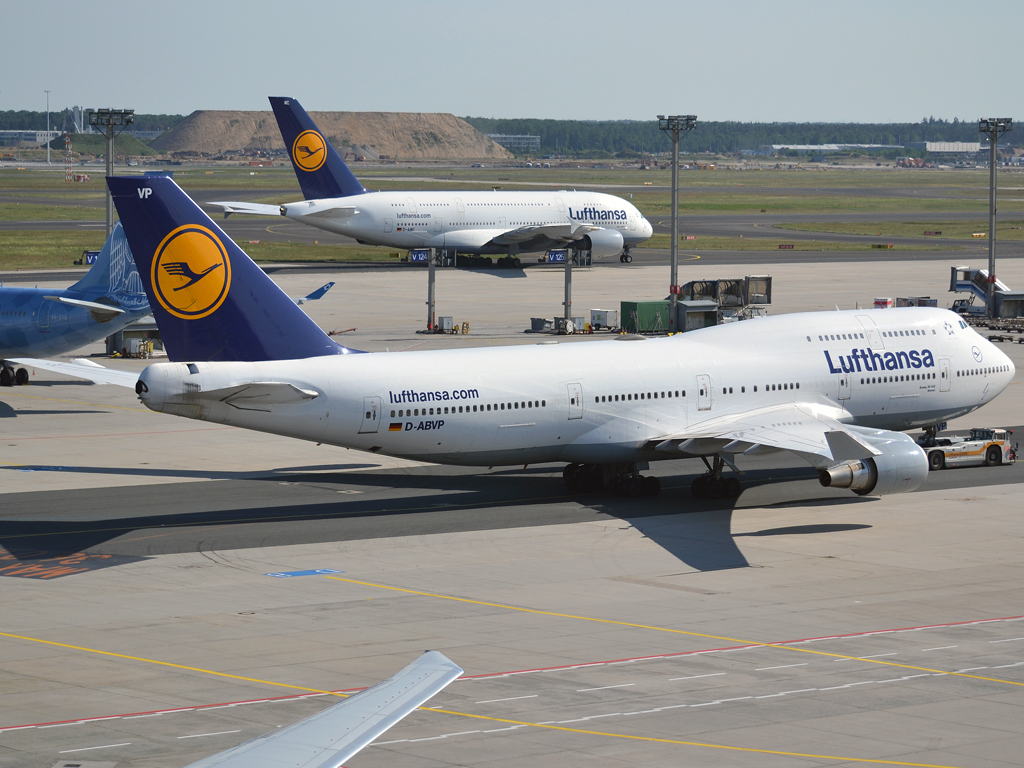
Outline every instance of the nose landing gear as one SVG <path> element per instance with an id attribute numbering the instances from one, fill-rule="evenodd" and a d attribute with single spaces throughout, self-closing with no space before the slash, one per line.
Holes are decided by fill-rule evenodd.
<path id="1" fill-rule="evenodd" d="M 713 458 L 713 463 L 709 463 L 706 457 L 701 457 L 708 470 L 705 474 L 697 477 L 691 484 L 691 493 L 695 499 L 708 499 L 737 498 L 743 489 L 738 479 L 734 477 L 722 478 L 722 471 L 725 466 L 725 460 L 716 454 Z"/>
<path id="2" fill-rule="evenodd" d="M 622 254 L 620 254 L 620 263 L 632 263 L 632 257 L 630 251 L 630 247 L 626 246 L 628 247 L 624 247 Z"/>

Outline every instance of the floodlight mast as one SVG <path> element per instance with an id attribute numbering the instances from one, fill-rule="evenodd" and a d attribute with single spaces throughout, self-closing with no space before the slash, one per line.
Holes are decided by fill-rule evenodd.
<path id="1" fill-rule="evenodd" d="M 50 132 L 49 97 L 51 90 L 45 90 L 46 96 L 46 102 L 47 124 L 46 131 L 47 153 L 47 165 L 50 165 L 50 140 L 51 142 Z"/>
<path id="2" fill-rule="evenodd" d="M 120 134 L 128 125 L 134 124 L 134 110 L 95 109 L 97 110 L 87 110 L 90 126 L 104 126 L 107 143 L 106 170 L 106 177 L 113 177 L 113 144 L 115 135 L 114 126 L 121 126 Z M 108 187 L 106 195 L 106 220 L 107 236 L 111 234 L 114 224 L 114 206 L 111 194 Z"/>
<path id="3" fill-rule="evenodd" d="M 990 144 L 990 199 L 989 222 L 989 255 L 987 297 L 987 313 L 989 318 L 996 318 L 995 295 L 996 279 L 995 262 L 996 230 L 996 214 L 997 210 L 996 201 L 997 190 L 996 185 L 997 145 L 999 136 L 1012 130 L 1012 118 L 988 118 L 979 120 L 979 131 L 988 135 Z"/>
<path id="4" fill-rule="evenodd" d="M 673 144 L 672 175 L 672 200 L 671 259 L 669 332 L 678 332 L 678 315 L 677 308 L 680 289 L 678 282 L 678 198 L 679 142 L 680 132 L 687 132 L 695 128 L 697 117 L 693 115 L 684 115 L 668 116 L 658 115 L 659 129 L 670 133 Z"/>

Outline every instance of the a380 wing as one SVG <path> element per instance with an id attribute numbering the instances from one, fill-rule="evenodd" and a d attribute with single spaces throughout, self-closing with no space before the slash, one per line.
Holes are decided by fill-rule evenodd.
<path id="1" fill-rule="evenodd" d="M 463 670 L 439 652 L 429 651 L 389 679 L 311 717 L 218 754 L 191 764 L 187 768 L 338 768 L 375 739 L 462 674 Z"/>
<path id="2" fill-rule="evenodd" d="M 880 452 L 839 421 L 843 409 L 809 402 L 787 404 L 723 415 L 690 425 L 683 433 L 664 435 L 647 443 L 659 451 L 695 455 L 752 453 L 761 448 L 789 451 L 799 454 L 816 464 L 823 460 L 830 462 L 876 455 Z"/>

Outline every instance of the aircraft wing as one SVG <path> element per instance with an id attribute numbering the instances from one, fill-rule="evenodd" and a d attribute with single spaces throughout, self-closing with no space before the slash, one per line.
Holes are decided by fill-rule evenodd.
<path id="1" fill-rule="evenodd" d="M 813 461 L 817 456 L 831 462 L 879 455 L 879 451 L 837 419 L 843 411 L 836 407 L 807 402 L 798 402 L 724 415 L 693 424 L 681 434 L 668 434 L 648 442 L 657 451 L 694 455 L 753 453 L 763 449 L 785 450 L 803 455 Z"/>
<path id="2" fill-rule="evenodd" d="M 71 362 L 26 358 L 19 358 L 8 361 L 14 364 L 46 370 L 78 378 L 86 379 L 98 384 L 111 384 L 134 389 L 139 377 L 139 373 L 108 368 L 83 358 L 75 359 Z"/>
<path id="3" fill-rule="evenodd" d="M 106 304 L 61 296 L 54 295 L 42 297 L 47 300 L 51 300 L 71 305 L 84 307 L 104 314 L 108 313 L 116 315 L 125 313 L 124 309 Z"/>
<path id="4" fill-rule="evenodd" d="M 281 216 L 283 213 L 281 206 L 277 205 L 242 202 L 212 202 L 204 203 L 209 206 L 217 206 L 223 209 L 225 219 L 233 213 L 254 215 L 275 216 Z"/>
<path id="5" fill-rule="evenodd" d="M 538 238 L 545 238 L 568 243 L 574 240 L 581 239 L 585 234 L 602 228 L 593 225 L 583 224 L 560 223 L 556 224 L 523 226 L 503 233 L 492 240 L 493 244 L 504 245 L 524 242 Z"/>
<path id="6" fill-rule="evenodd" d="M 461 675 L 463 670 L 439 652 L 429 651 L 388 680 L 355 695 L 311 717 L 218 754 L 191 764 L 185 768 L 279 768 L 284 765 L 300 768 L 339 768 L 362 749 Z"/>

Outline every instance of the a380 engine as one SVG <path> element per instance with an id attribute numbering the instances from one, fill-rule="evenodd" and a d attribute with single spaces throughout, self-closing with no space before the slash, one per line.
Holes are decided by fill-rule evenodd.
<path id="1" fill-rule="evenodd" d="M 892 431 L 868 429 L 861 427 L 847 427 L 883 453 L 873 457 L 843 461 L 819 471 L 819 483 L 825 487 L 848 488 L 859 495 L 881 495 L 910 492 L 921 486 L 928 474 L 928 460 L 924 450 L 907 435 Z"/>
<path id="2" fill-rule="evenodd" d="M 573 247 L 579 250 L 590 250 L 592 258 L 621 255 L 624 247 L 624 241 L 621 232 L 611 229 L 599 229 L 591 232 L 575 242 Z"/>

